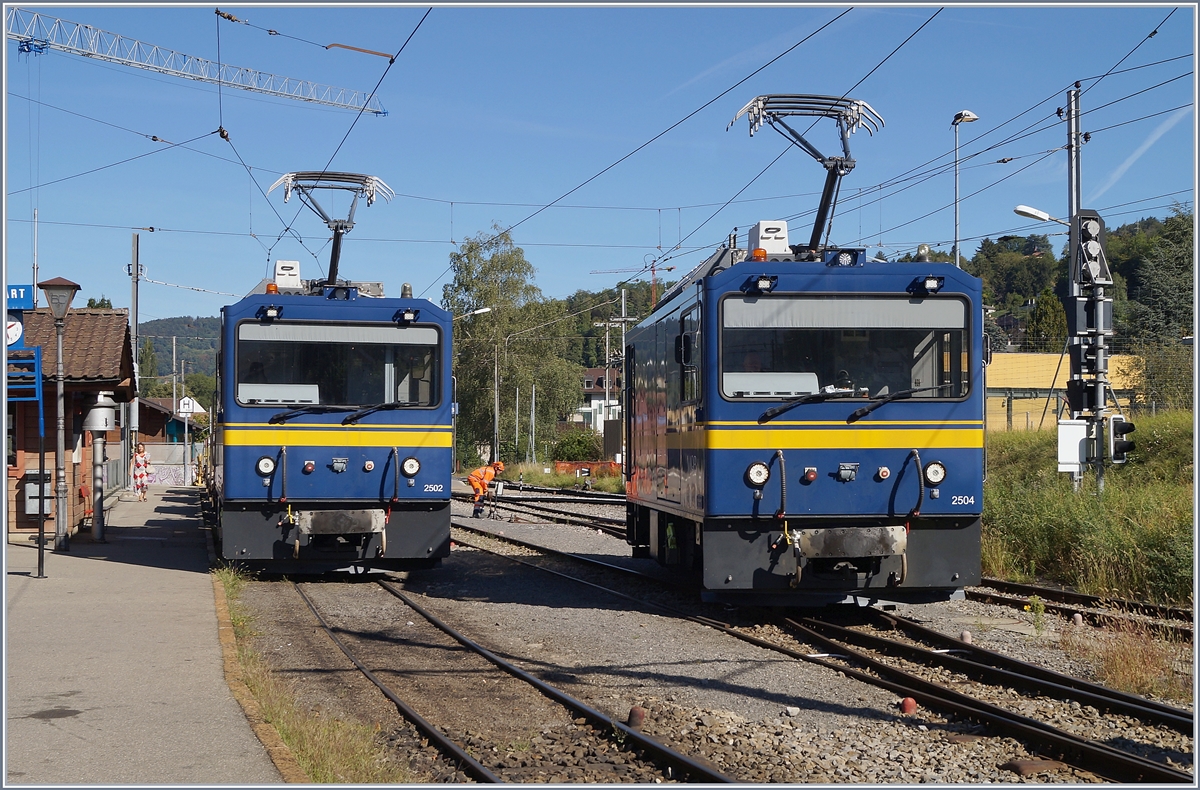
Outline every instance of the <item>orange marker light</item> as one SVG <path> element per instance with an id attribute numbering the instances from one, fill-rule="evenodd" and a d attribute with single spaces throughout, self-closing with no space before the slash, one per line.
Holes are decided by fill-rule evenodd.
<path id="1" fill-rule="evenodd" d="M 266 284 L 265 292 L 268 294 L 279 294 L 279 289 L 277 284 L 273 282 Z"/>
<path id="2" fill-rule="evenodd" d="M 751 261 L 767 261 L 767 253 L 765 249 L 761 248 L 757 248 L 752 251 L 751 256 Z"/>

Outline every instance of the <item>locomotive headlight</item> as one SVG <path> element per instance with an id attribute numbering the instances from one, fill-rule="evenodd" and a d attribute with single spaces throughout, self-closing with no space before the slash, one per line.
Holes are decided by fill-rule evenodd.
<path id="1" fill-rule="evenodd" d="M 401 465 L 401 472 L 407 477 L 414 477 L 419 471 L 421 466 L 419 461 L 414 457 L 411 456 L 404 459 Z"/>
<path id="2" fill-rule="evenodd" d="M 852 265 L 854 261 L 854 257 L 852 253 L 845 251 L 840 251 L 837 257 L 837 264 L 840 266 L 848 266 Z"/>
<path id="3" fill-rule="evenodd" d="M 754 462 L 746 469 L 746 479 L 752 487 L 762 487 L 769 480 L 770 474 L 769 466 L 762 462 Z"/>
<path id="4" fill-rule="evenodd" d="M 945 480 L 947 472 L 945 467 L 941 462 L 933 461 L 926 465 L 924 472 L 927 484 L 931 486 L 938 486 Z"/>
<path id="5" fill-rule="evenodd" d="M 271 475 L 275 471 L 276 465 L 275 460 L 268 456 L 261 456 L 256 463 L 256 469 L 259 474 L 263 476 Z"/>

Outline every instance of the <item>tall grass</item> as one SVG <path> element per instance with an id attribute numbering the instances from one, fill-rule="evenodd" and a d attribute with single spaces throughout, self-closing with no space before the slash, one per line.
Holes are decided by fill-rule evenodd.
<path id="1" fill-rule="evenodd" d="M 1106 467 L 1103 495 L 1097 495 L 1095 472 L 1089 469 L 1077 493 L 1069 475 L 1057 472 L 1056 431 L 988 434 L 988 463 L 983 530 L 983 567 L 986 575 L 1021 580 L 1039 577 L 1054 580 L 1089 593 L 1172 603 L 1191 602 L 1194 561 L 1192 459 L 1193 431 L 1192 412 L 1170 412 L 1153 417 L 1138 416 L 1133 437 L 1137 446 L 1126 465 Z"/>
<path id="2" fill-rule="evenodd" d="M 224 565 L 212 571 L 224 586 L 237 646 L 238 659 L 245 681 L 261 708 L 263 717 L 272 726 L 292 752 L 300 766 L 314 783 L 401 784 L 428 781 L 428 777 L 417 776 L 400 763 L 381 737 L 380 728 L 333 717 L 300 705 L 293 688 L 274 674 L 265 658 L 254 646 L 253 619 L 239 598 L 245 587 L 252 579 L 234 566 Z"/>
<path id="3" fill-rule="evenodd" d="M 613 475 L 578 477 L 572 474 L 562 475 L 544 472 L 548 465 L 531 463 L 508 465 L 501 479 L 509 486 L 516 484 L 519 479 L 526 484 L 567 489 L 589 485 L 592 490 L 614 493 L 624 493 L 624 478 L 620 475 Z"/>

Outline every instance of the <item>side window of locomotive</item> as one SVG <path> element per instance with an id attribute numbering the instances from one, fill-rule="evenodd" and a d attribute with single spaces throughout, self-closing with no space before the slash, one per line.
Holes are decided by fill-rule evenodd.
<path id="1" fill-rule="evenodd" d="M 681 352 L 682 400 L 686 402 L 698 400 L 701 395 L 702 369 L 703 357 L 701 345 L 702 341 L 700 315 L 700 308 L 696 306 L 686 313 L 681 320 Z"/>
<path id="2" fill-rule="evenodd" d="M 967 394 L 969 379 L 966 302 L 953 297 L 918 299 L 890 297 L 733 297 L 723 300 L 720 344 L 722 394 L 728 398 L 787 398 L 829 389 L 848 397 L 881 397 L 900 390 L 941 387 L 913 394 L 913 398 L 962 398 Z"/>
<path id="3" fill-rule="evenodd" d="M 237 327 L 236 369 L 237 373 L 236 399 L 243 405 L 285 406 L 322 405 L 360 406 L 397 402 L 410 406 L 433 406 L 440 400 L 437 375 L 440 365 L 440 336 L 437 328 L 387 325 L 262 324 L 248 321 Z"/>

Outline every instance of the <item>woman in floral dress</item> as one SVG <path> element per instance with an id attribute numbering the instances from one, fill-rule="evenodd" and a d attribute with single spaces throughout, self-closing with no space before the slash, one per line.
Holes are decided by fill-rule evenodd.
<path id="1" fill-rule="evenodd" d="M 136 452 L 131 460 L 130 471 L 130 478 L 138 497 L 138 501 L 146 501 L 151 466 L 150 459 L 142 443 L 137 443 Z"/>

